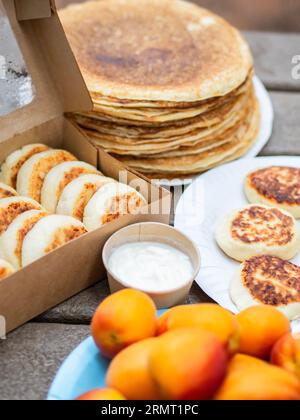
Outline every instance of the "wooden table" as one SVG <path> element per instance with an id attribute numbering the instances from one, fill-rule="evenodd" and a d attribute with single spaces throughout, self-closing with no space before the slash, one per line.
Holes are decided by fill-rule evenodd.
<path id="1" fill-rule="evenodd" d="M 94 286 L 53 309 L 9 335 L 6 341 L 0 341 L 0 399 L 45 399 L 50 385 L 59 367 L 68 354 L 83 340 L 89 335 L 89 325 L 91 317 L 99 303 L 109 293 L 106 282 Z M 256 71 L 269 90 L 275 107 L 276 118 L 274 131 L 271 141 L 262 152 L 262 155 L 300 155 L 300 80 L 294 80 L 292 76 L 292 58 L 300 53 L 300 35 L 286 35 L 253 32 L 245 34 L 253 49 L 256 61 Z M 189 297 L 189 302 L 201 302 L 210 300 L 195 284 Z"/>

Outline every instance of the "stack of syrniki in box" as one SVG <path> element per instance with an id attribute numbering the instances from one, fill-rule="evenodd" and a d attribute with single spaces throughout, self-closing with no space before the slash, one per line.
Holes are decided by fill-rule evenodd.
<path id="1" fill-rule="evenodd" d="M 51 149 L 47 146 L 42 144 L 33 144 L 24 147 L 9 155 L 1 167 L 0 200 L 0 255 L 2 259 L 0 263 L 0 279 L 10 274 L 15 270 L 23 267 L 70 241 L 79 237 L 88 231 L 96 229 L 125 214 L 137 212 L 141 207 L 146 205 L 146 200 L 135 190 L 110 178 L 106 177 L 93 166 L 84 162 L 79 161 L 70 153 L 64 150 Z"/>
<path id="2" fill-rule="evenodd" d="M 253 59 L 249 48 L 239 32 L 219 17 L 190 3 L 178 0 L 101 0 L 70 6 L 60 13 L 64 27 L 91 94 L 94 104 L 93 112 L 76 114 L 76 121 L 85 129 L 94 145 L 101 146 L 127 165 L 151 177 L 181 177 L 202 172 L 223 162 L 232 160 L 245 154 L 256 140 L 260 122 L 259 105 L 253 88 Z"/>

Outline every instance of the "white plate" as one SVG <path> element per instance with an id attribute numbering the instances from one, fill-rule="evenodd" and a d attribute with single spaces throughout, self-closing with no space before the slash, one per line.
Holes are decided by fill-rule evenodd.
<path id="1" fill-rule="evenodd" d="M 175 214 L 175 227 L 183 232 L 197 244 L 200 250 L 202 259 L 202 267 L 196 281 L 206 294 L 222 306 L 236 313 L 238 312 L 229 295 L 229 286 L 233 275 L 239 267 L 239 263 L 229 258 L 220 250 L 215 241 L 215 233 L 216 225 L 220 219 L 233 210 L 245 206 L 248 202 L 244 194 L 244 181 L 247 174 L 256 169 L 274 165 L 280 165 L 296 167 L 300 167 L 300 157 L 259 157 L 261 158 L 244 159 L 218 167 L 200 176 L 188 187 L 178 203 Z M 293 261 L 300 266 L 300 253 Z M 300 320 L 297 326 L 300 330 Z"/>
<path id="2" fill-rule="evenodd" d="M 274 119 L 274 111 L 271 99 L 269 94 L 262 82 L 256 75 L 253 79 L 256 93 L 258 99 L 260 104 L 261 114 L 261 126 L 259 134 L 256 142 L 246 155 L 244 155 L 241 159 L 254 157 L 258 155 L 268 142 L 272 134 Z M 195 177 L 191 177 L 188 179 L 176 179 L 168 181 L 169 180 L 161 180 L 160 185 L 168 187 L 184 185 L 189 185 Z"/>

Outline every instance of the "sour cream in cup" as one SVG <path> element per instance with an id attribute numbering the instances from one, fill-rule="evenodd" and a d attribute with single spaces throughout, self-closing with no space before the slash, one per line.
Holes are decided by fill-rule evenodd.
<path id="1" fill-rule="evenodd" d="M 109 282 L 112 293 L 123 288 L 134 288 L 145 292 L 151 296 L 159 308 L 169 307 L 184 302 L 197 275 L 200 267 L 200 256 L 197 246 L 180 232 L 169 226 L 157 223 L 143 223 L 129 226 L 114 234 L 106 244 L 103 253 L 103 260 L 108 273 Z"/>

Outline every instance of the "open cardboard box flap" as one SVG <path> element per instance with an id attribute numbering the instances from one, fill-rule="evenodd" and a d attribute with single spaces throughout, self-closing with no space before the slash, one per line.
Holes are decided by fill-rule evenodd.
<path id="1" fill-rule="evenodd" d="M 88 91 L 74 56 L 69 45 L 56 11 L 54 0 L 1 0 L 6 12 L 17 41 L 22 52 L 28 71 L 32 78 L 34 91 L 34 99 L 31 104 L 23 108 L 18 109 L 13 113 L 1 118 L 0 142 L 12 138 L 16 133 L 20 134 L 68 112 L 72 112 L 80 110 L 91 110 L 93 105 Z"/>

